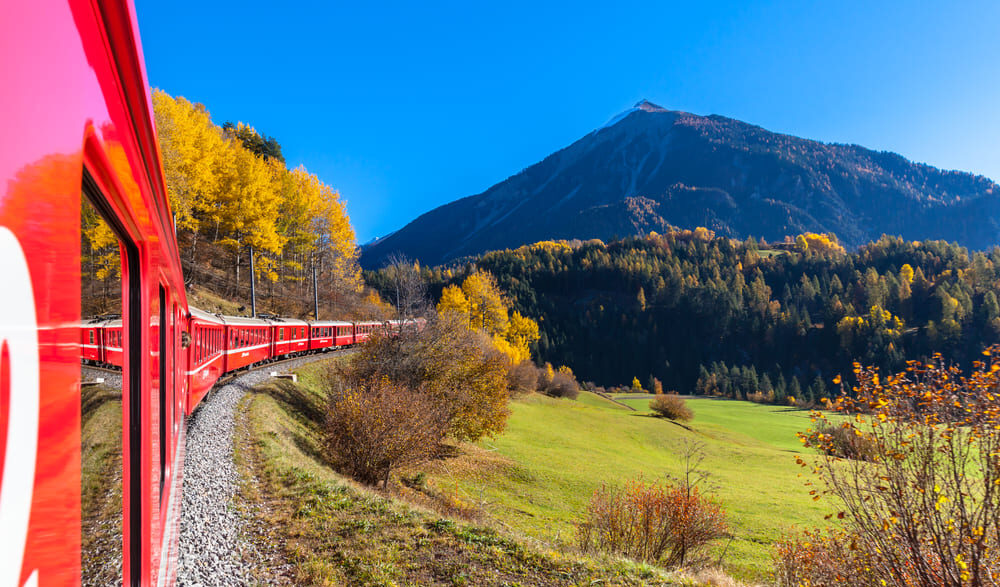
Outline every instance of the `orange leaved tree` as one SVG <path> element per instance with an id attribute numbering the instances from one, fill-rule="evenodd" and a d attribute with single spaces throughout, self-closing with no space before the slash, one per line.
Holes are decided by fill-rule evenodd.
<path id="1" fill-rule="evenodd" d="M 984 351 L 987 360 L 976 362 L 968 376 L 936 355 L 931 362 L 910 362 L 905 372 L 885 377 L 877 369 L 854 366 L 858 384 L 827 406 L 843 416 L 831 417 L 821 411 L 812 415 L 819 426 L 801 437 L 804 443 L 824 451 L 814 469 L 826 486 L 812 490 L 817 500 L 824 493 L 836 499 L 843 528 L 823 535 L 821 540 L 804 538 L 781 547 L 778 566 L 789 572 L 780 580 L 785 584 L 825 584 L 829 580 L 861 585 L 996 585 L 1000 576 L 1000 347 Z M 863 459 L 840 458 L 832 444 L 838 440 L 826 430 L 833 424 L 861 440 L 867 449 Z M 800 458 L 801 466 L 811 465 Z"/>

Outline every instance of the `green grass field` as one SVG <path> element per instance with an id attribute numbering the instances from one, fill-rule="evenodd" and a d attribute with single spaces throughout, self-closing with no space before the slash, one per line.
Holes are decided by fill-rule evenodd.
<path id="1" fill-rule="evenodd" d="M 632 411 L 598 396 L 583 392 L 577 402 L 534 395 L 515 400 L 505 434 L 478 444 L 482 450 L 426 468 L 433 485 L 483 509 L 508 529 L 549 542 L 574 542 L 574 523 L 579 520 L 594 489 L 605 483 L 616 483 L 641 475 L 650 480 L 683 472 L 678 454 L 684 442 L 703 442 L 705 459 L 701 466 L 712 473 L 711 480 L 727 511 L 734 538 L 725 548 L 723 567 L 734 577 L 764 581 L 770 572 L 772 545 L 794 528 L 821 525 L 833 505 L 823 500 L 814 503 L 804 484 L 811 476 L 795 463 L 795 455 L 803 452 L 795 433 L 810 427 L 808 411 L 717 399 L 690 399 L 687 404 L 696 412 L 693 421 L 683 426 L 648 415 L 648 399 L 622 400 L 638 410 Z"/>

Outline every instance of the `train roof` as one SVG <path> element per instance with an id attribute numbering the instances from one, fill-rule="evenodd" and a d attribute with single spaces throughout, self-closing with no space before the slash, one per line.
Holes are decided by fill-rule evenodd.
<path id="1" fill-rule="evenodd" d="M 225 324 L 230 325 L 259 326 L 268 326 L 269 322 L 265 320 L 256 318 L 220 315 L 218 318 Z"/>
<path id="2" fill-rule="evenodd" d="M 309 324 L 307 321 L 298 319 L 273 316 L 265 319 L 269 324 L 280 326 L 305 326 Z"/>
<path id="3" fill-rule="evenodd" d="M 307 323 L 312 327 L 318 327 L 335 326 L 339 327 L 344 326 L 353 326 L 352 322 L 340 321 L 311 321 Z"/>
<path id="4" fill-rule="evenodd" d="M 224 322 L 219 315 L 209 313 L 194 307 L 189 307 L 189 311 L 192 317 L 204 321 L 213 322 L 219 324 L 223 324 Z"/>
<path id="5" fill-rule="evenodd" d="M 101 328 L 113 324 L 121 325 L 121 320 L 120 315 L 107 315 L 105 316 L 98 316 L 87 318 L 81 321 L 81 328 Z"/>

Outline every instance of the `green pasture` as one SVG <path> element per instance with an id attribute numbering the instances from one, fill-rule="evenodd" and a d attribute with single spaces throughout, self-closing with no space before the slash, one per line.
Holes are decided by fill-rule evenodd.
<path id="1" fill-rule="evenodd" d="M 795 433 L 810 427 L 808 411 L 720 399 L 688 399 L 695 415 L 692 421 L 683 425 L 650 416 L 646 399 L 621 400 L 637 409 L 633 412 L 603 398 L 584 392 L 576 401 L 533 395 L 514 400 L 507 430 L 498 437 L 478 443 L 481 450 L 427 468 L 432 485 L 475 504 L 512 531 L 552 543 L 574 543 L 576 522 L 581 519 L 593 490 L 604 483 L 618 483 L 641 475 L 648 480 L 683 473 L 680 455 L 685 443 L 702 443 L 705 457 L 701 467 L 711 473 L 710 483 L 727 512 L 734 539 L 728 544 L 719 544 L 716 554 L 729 574 L 745 579 L 765 580 L 770 570 L 773 544 L 795 528 L 821 525 L 834 506 L 825 500 L 813 501 L 804 482 L 810 480 L 809 471 L 796 465 L 795 456 L 803 452 Z"/>

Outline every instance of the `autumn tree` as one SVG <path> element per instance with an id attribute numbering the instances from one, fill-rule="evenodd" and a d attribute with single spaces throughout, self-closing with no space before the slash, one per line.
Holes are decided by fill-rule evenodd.
<path id="1" fill-rule="evenodd" d="M 474 440 L 499 433 L 504 428 L 508 412 L 507 358 L 495 348 L 490 338 L 481 332 L 473 330 L 458 316 L 451 312 L 440 315 L 431 315 L 424 329 L 405 330 L 398 336 L 375 336 L 363 345 L 344 374 L 345 378 L 355 384 L 383 377 L 396 384 L 411 389 L 420 389 L 446 406 L 448 413 L 447 435 L 457 440 Z"/>
<path id="2" fill-rule="evenodd" d="M 413 389 L 387 379 L 377 377 L 348 384 L 335 372 L 327 374 L 328 405 L 324 423 L 327 443 L 332 459 L 342 470 L 362 483 L 387 486 L 392 471 L 400 467 L 416 465 L 433 457 L 448 427 L 448 410 L 446 405 L 422 389 Z"/>
<path id="3" fill-rule="evenodd" d="M 485 272 L 474 272 L 463 281 L 460 287 L 453 285 L 444 289 L 437 307 L 438 312 L 444 314 L 449 313 L 458 316 L 472 328 L 483 332 L 493 340 L 496 347 L 507 356 L 513 365 L 529 358 L 530 354 L 529 346 L 539 339 L 538 325 L 535 321 L 516 312 L 510 313 L 505 300 L 492 275 Z"/>
<path id="4" fill-rule="evenodd" d="M 801 437 L 805 445 L 820 448 L 825 455 L 815 465 L 800 457 L 800 465 L 813 468 L 823 483 L 811 493 L 831 496 L 844 528 L 823 537 L 821 553 L 800 541 L 784 548 L 781 555 L 786 562 L 794 560 L 801 570 L 788 576 L 785 584 L 813 584 L 821 576 L 834 576 L 856 585 L 995 585 L 1000 568 L 1000 397 L 1000 348 L 986 350 L 986 361 L 977 361 L 968 377 L 955 365 L 946 365 L 939 355 L 929 362 L 911 361 L 903 372 L 885 377 L 877 368 L 854 367 L 857 383 L 828 406 L 846 417 L 833 422 L 827 411 L 812 414 L 818 425 Z M 863 458 L 841 459 L 836 456 L 836 436 L 826 431 L 836 425 L 862 441 L 867 450 Z M 823 561 L 810 567 L 809 560 Z"/>
<path id="5" fill-rule="evenodd" d="M 226 135 L 239 141 L 243 148 L 252 153 L 265 159 L 274 159 L 284 165 L 285 160 L 279 143 L 275 138 L 259 134 L 254 128 L 241 122 L 235 123 L 228 121 L 221 126 Z"/>
<path id="6" fill-rule="evenodd" d="M 419 263 L 410 260 L 404 256 L 394 254 L 389 257 L 384 273 L 390 281 L 392 301 L 400 318 L 412 318 L 422 315 L 427 312 L 429 300 L 426 281 L 421 274 Z M 460 306 L 465 302 L 459 302 Z"/>
<path id="7" fill-rule="evenodd" d="M 324 286 L 323 297 L 330 303 L 336 298 L 360 299 L 362 290 L 355 238 L 340 195 L 303 168 L 287 170 L 277 141 L 242 123 L 228 124 L 224 130 L 214 125 L 205 107 L 155 90 L 153 100 L 166 181 L 189 279 L 198 279 L 199 243 L 205 241 L 226 252 L 231 260 L 231 286 L 239 296 L 245 267 L 252 261 L 258 279 L 297 286 L 315 267 Z M 299 295 L 308 293 L 298 286 Z"/>
<path id="8" fill-rule="evenodd" d="M 178 230 L 187 231 L 192 237 L 189 253 L 196 256 L 198 239 L 202 229 L 211 227 L 211 216 L 218 204 L 221 177 L 219 173 L 227 147 L 219 128 L 213 125 L 208 112 L 202 104 L 192 104 L 183 97 L 173 98 L 161 90 L 154 90 L 153 95 L 154 112 L 167 190 Z"/>

